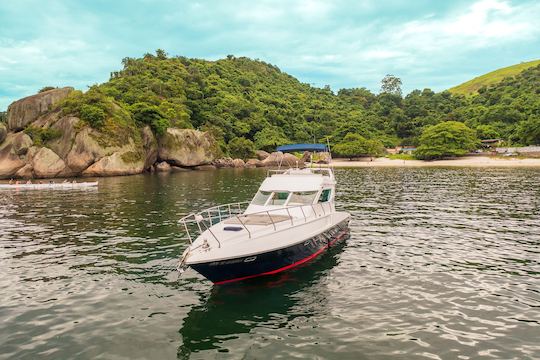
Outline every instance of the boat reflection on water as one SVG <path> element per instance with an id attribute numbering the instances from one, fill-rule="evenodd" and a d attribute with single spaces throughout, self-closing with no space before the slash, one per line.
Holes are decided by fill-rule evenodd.
<path id="1" fill-rule="evenodd" d="M 191 354 L 207 350 L 227 351 L 223 343 L 229 339 L 237 338 L 239 334 L 247 334 L 254 328 L 258 326 L 270 326 L 274 328 L 283 326 L 296 317 L 301 316 L 307 317 L 327 311 L 327 299 L 326 288 L 321 281 L 325 276 L 339 261 L 339 256 L 346 242 L 342 242 L 329 249 L 327 253 L 312 261 L 302 265 L 292 271 L 285 272 L 268 277 L 255 278 L 241 283 L 235 283 L 219 286 L 214 286 L 208 298 L 199 305 L 192 308 L 179 331 L 182 337 L 183 342 L 178 351 L 178 358 L 189 358 Z M 310 296 L 302 296 L 304 293 Z M 308 300 L 308 304 L 303 303 Z"/>

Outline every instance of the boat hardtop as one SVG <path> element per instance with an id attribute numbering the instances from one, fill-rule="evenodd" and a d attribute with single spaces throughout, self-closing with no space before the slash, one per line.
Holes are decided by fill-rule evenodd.
<path id="1" fill-rule="evenodd" d="M 180 266 L 190 266 L 216 283 L 232 281 L 246 276 L 250 277 L 265 274 L 259 270 L 278 271 L 272 267 L 284 265 L 289 267 L 298 256 L 305 255 L 307 246 L 302 243 L 315 243 L 308 251 L 308 256 L 325 246 L 329 246 L 332 236 L 328 235 L 326 242 L 319 239 L 320 235 L 346 231 L 349 214 L 335 211 L 334 201 L 336 184 L 332 168 L 296 168 L 269 170 L 258 191 L 250 202 L 226 204 L 206 209 L 197 213 L 190 214 L 180 220 L 183 225 L 191 244 L 185 251 Z M 250 263 L 242 267 L 232 265 L 245 262 Z M 289 254 L 289 261 L 284 254 Z M 224 273 L 216 275 L 216 271 Z M 193 239 L 196 232 L 197 238 Z"/>

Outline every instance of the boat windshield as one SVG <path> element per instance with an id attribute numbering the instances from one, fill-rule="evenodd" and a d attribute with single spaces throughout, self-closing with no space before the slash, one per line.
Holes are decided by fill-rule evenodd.
<path id="1" fill-rule="evenodd" d="M 271 192 L 261 191 L 259 190 L 256 194 L 251 203 L 255 205 L 264 205 L 267 203 L 266 202 L 272 193 Z"/>
<path id="2" fill-rule="evenodd" d="M 268 204 L 271 205 L 284 205 L 286 202 L 289 196 L 289 192 L 284 192 L 286 191 L 282 192 L 274 192 L 273 191 L 272 196 Z"/>
<path id="3" fill-rule="evenodd" d="M 293 192 L 290 199 L 288 204 L 291 205 L 308 205 L 312 204 L 317 194 L 317 191 L 307 191 L 305 192 Z"/>

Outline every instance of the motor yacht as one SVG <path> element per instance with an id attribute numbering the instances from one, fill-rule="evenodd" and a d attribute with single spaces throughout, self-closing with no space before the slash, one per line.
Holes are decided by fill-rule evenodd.
<path id="1" fill-rule="evenodd" d="M 224 204 L 184 216 L 179 222 L 187 234 L 190 244 L 183 254 L 179 266 L 180 270 L 190 267 L 215 284 L 221 284 L 274 274 L 293 268 L 316 257 L 335 244 L 348 238 L 350 214 L 335 210 L 336 182 L 332 167 L 313 167 L 313 160 L 310 167 L 269 170 L 266 177 L 251 202 Z M 278 147 L 280 152 L 321 151 L 330 152 L 325 144 L 295 144 Z"/>

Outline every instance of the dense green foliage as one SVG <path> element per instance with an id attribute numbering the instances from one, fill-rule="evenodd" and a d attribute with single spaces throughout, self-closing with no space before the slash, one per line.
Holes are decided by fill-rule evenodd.
<path id="1" fill-rule="evenodd" d="M 246 159 L 253 157 L 255 154 L 255 149 L 254 145 L 252 141 L 243 137 L 239 137 L 230 141 L 229 146 L 229 151 L 231 156 L 235 158 Z"/>
<path id="2" fill-rule="evenodd" d="M 475 131 L 466 126 L 464 123 L 453 121 L 447 121 L 426 128 L 423 132 L 420 138 L 420 145 L 414 153 L 415 157 L 419 159 L 430 160 L 464 155 L 473 150 L 478 146 L 478 140 Z"/>
<path id="3" fill-rule="evenodd" d="M 162 134 L 167 127 L 193 128 L 208 131 L 215 137 L 224 153 L 230 153 L 231 140 L 242 138 L 252 141 L 257 149 L 272 150 L 278 145 L 291 142 L 326 142 L 327 137 L 333 145 L 346 142 L 345 138 L 348 133 L 360 135 L 367 140 L 375 139 L 390 147 L 401 144 L 418 146 L 420 136 L 425 128 L 447 121 L 460 121 L 476 131 L 480 138 L 500 137 L 511 144 L 533 144 L 537 142 L 537 120 L 540 113 L 540 66 L 534 67 L 487 88 L 481 88 L 478 95 L 470 97 L 454 95 L 447 91 L 436 93 L 428 89 L 413 91 L 404 97 L 400 93 L 400 80 L 394 77 L 386 79 L 388 91 L 375 94 L 364 88 L 342 89 L 335 94 L 327 87 L 321 89 L 302 83 L 274 66 L 261 61 L 232 56 L 216 61 L 211 61 L 181 57 L 168 57 L 164 51 L 158 50 L 155 55 L 147 54 L 140 59 L 126 58 L 122 61 L 123 69 L 112 73 L 109 82 L 93 86 L 85 93 L 74 92 L 60 106 L 64 114 L 74 114 L 92 126 L 99 128 L 112 122 L 135 128 L 149 124 L 157 135 Z"/>
<path id="4" fill-rule="evenodd" d="M 356 157 L 365 156 L 379 156 L 383 154 L 385 149 L 383 144 L 381 141 L 374 139 L 367 139 L 362 136 L 358 134 L 353 133 L 349 133 L 344 137 L 343 141 L 335 145 L 332 151 L 339 156 L 343 156 L 351 159 Z"/>
<path id="5" fill-rule="evenodd" d="M 33 141 L 34 145 L 40 146 L 49 141 L 59 138 L 62 134 L 60 130 L 51 128 L 36 127 L 32 126 L 29 126 L 24 129 L 25 133 L 30 136 Z"/>
<path id="6" fill-rule="evenodd" d="M 7 112 L 0 112 L 0 123 L 5 123 L 7 120 Z"/>

